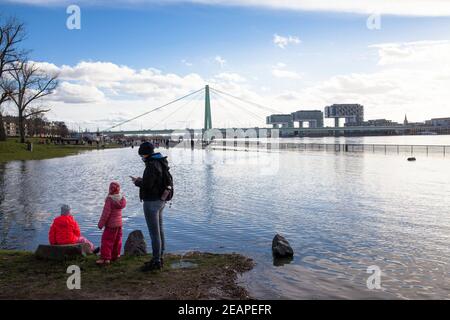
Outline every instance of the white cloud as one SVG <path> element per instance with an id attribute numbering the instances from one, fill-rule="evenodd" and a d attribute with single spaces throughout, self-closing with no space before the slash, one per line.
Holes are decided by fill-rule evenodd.
<path id="1" fill-rule="evenodd" d="M 183 76 L 172 73 L 166 73 L 154 68 L 147 68 L 138 70 L 108 62 L 87 62 L 83 61 L 73 66 L 65 65 L 59 66 L 45 62 L 37 62 L 43 71 L 59 73 L 61 83 L 55 93 L 48 98 L 47 103 L 53 108 L 48 117 L 65 121 L 74 126 L 88 127 L 94 131 L 98 127 L 104 129 L 111 126 L 124 119 L 128 119 L 194 91 L 202 88 L 206 83 L 210 83 L 213 87 L 221 90 L 234 93 L 249 99 L 256 99 L 257 95 L 245 88 L 246 78 L 236 73 L 220 73 L 207 81 L 195 72 Z M 177 104 L 133 122 L 122 128 L 153 128 L 176 127 L 185 126 L 187 119 L 194 122 L 190 124 L 201 128 L 203 97 L 200 93 L 194 100 L 184 100 Z M 228 114 L 222 114 L 225 110 L 215 110 L 215 115 L 224 121 L 228 121 Z M 216 120 L 215 124 L 225 126 L 227 123 Z M 175 115 L 170 114 L 186 103 Z"/>
<path id="2" fill-rule="evenodd" d="M 64 65 L 60 67 L 49 63 L 39 63 L 41 69 L 53 72 L 58 72 L 61 80 L 69 82 L 73 86 L 65 85 L 65 94 L 60 96 L 70 99 L 68 95 L 71 92 L 76 93 L 75 85 L 87 87 L 95 87 L 107 97 L 122 98 L 126 98 L 153 99 L 157 97 L 171 97 L 201 88 L 204 84 L 204 80 L 199 75 L 192 73 L 185 76 L 181 76 L 170 73 L 165 74 L 158 69 L 152 68 L 137 70 L 125 66 L 121 66 L 108 62 L 81 62 L 74 66 Z M 98 91 L 95 95 L 99 97 Z"/>
<path id="3" fill-rule="evenodd" d="M 75 84 L 65 81 L 60 83 L 57 89 L 54 94 L 50 96 L 52 100 L 57 101 L 62 101 L 66 103 L 76 104 L 83 103 L 96 103 L 104 101 L 105 97 L 104 93 L 94 86 L 90 85 L 85 85 Z"/>
<path id="4" fill-rule="evenodd" d="M 440 41 L 421 41 L 405 43 L 390 43 L 374 45 L 369 47 L 378 49 L 379 58 L 379 65 L 386 66 L 386 65 L 403 64 L 401 65 L 410 64 L 414 64 L 418 63 L 422 64 L 427 63 L 435 64 L 436 59 L 439 61 L 446 61 L 448 58 L 448 48 L 450 44 L 450 40 L 444 40 Z"/>
<path id="5" fill-rule="evenodd" d="M 274 34 L 273 39 L 273 43 L 279 47 L 283 49 L 285 49 L 288 45 L 293 44 L 300 44 L 301 42 L 299 38 L 298 37 L 289 35 L 290 36 L 281 36 L 277 34 Z"/>
<path id="6" fill-rule="evenodd" d="M 106 0 L 93 1 L 89 0 L 80 0 L 76 2 L 80 5 L 117 6 L 123 5 L 132 6 L 140 6 L 159 4 L 193 3 L 211 5 L 261 7 L 271 9 L 281 9 L 290 10 L 313 11 L 338 12 L 354 13 L 367 15 L 375 13 L 398 15 L 433 16 L 450 16 L 450 6 L 448 0 L 341 0 L 254 0 L 151 0 L 118 0 L 113 2 Z M 19 3 L 37 5 L 67 5 L 72 3 L 72 0 L 3 0 L 2 2 Z"/>
<path id="7" fill-rule="evenodd" d="M 226 60 L 222 58 L 222 57 L 218 55 L 219 56 L 217 56 L 213 59 L 219 64 L 222 69 L 226 63 Z"/>
<path id="8" fill-rule="evenodd" d="M 272 69 L 272 75 L 277 78 L 296 79 L 300 79 L 304 76 L 292 70 L 286 70 L 287 66 L 286 64 L 279 62 Z"/>
<path id="9" fill-rule="evenodd" d="M 245 82 L 246 80 L 244 77 L 236 73 L 221 73 L 215 76 L 216 79 L 227 81 L 230 82 L 235 82 L 239 83 L 241 82 Z"/>
<path id="10" fill-rule="evenodd" d="M 366 114 L 371 118 L 383 118 L 387 117 L 399 121 L 408 113 L 408 117 L 413 120 L 418 121 L 433 117 L 450 116 L 450 110 L 450 50 L 450 41 L 424 41 L 420 42 L 379 44 L 368 47 L 378 50 L 379 59 L 378 64 L 380 69 L 371 73 L 354 73 L 334 76 L 314 86 L 299 91 L 302 103 L 322 106 L 333 103 L 344 103 L 348 102 L 361 103 L 366 106 Z"/>
<path id="11" fill-rule="evenodd" d="M 272 71 L 272 75 L 277 78 L 297 79 L 301 79 L 302 77 L 301 75 L 293 71 L 278 69 L 273 69 Z"/>

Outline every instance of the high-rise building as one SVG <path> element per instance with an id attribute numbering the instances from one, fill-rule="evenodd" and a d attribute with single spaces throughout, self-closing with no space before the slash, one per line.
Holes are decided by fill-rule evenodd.
<path id="1" fill-rule="evenodd" d="M 299 121 L 299 128 L 303 127 L 303 123 L 306 122 L 308 123 L 310 128 L 322 128 L 324 125 L 324 121 L 323 112 L 319 110 L 302 110 L 292 113 L 292 119 L 294 123 Z"/>
<path id="2" fill-rule="evenodd" d="M 333 105 L 325 107 L 325 118 L 335 118 L 335 127 L 339 127 L 339 118 L 345 118 L 345 126 L 358 126 L 362 124 L 364 120 L 364 106 L 357 104 L 333 104 Z"/>
<path id="3" fill-rule="evenodd" d="M 273 115 L 267 116 L 266 120 L 266 124 L 270 124 L 275 128 L 279 128 L 280 126 L 285 128 L 288 127 L 293 127 L 293 125 L 292 114 L 275 114 Z"/>

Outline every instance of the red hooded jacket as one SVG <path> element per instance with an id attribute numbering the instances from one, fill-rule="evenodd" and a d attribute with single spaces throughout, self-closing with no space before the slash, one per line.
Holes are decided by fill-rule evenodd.
<path id="1" fill-rule="evenodd" d="M 52 245 L 60 245 L 75 244 L 78 240 L 80 236 L 80 229 L 78 224 L 74 218 L 70 215 L 62 215 L 56 218 L 55 218 L 51 226 L 49 233 L 49 243 Z"/>
<path id="2" fill-rule="evenodd" d="M 106 226 L 106 227 L 111 228 L 122 227 L 122 210 L 126 205 L 126 197 L 119 195 L 109 195 L 106 199 L 101 218 L 98 224 L 99 229 L 101 229 Z"/>

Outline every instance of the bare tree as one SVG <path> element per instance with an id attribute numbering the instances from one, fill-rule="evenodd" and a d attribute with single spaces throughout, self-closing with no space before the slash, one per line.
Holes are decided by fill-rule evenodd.
<path id="1" fill-rule="evenodd" d="M 3 82 L 5 74 L 13 69 L 16 61 L 25 54 L 25 53 L 17 48 L 17 45 L 24 40 L 25 34 L 24 29 L 24 25 L 13 18 L 6 21 L 2 21 L 0 16 L 0 81 Z M 3 90 L 4 86 L 0 86 L 0 141 L 6 140 L 6 134 L 4 129 L 2 104 L 10 99 L 10 92 Z"/>
<path id="2" fill-rule="evenodd" d="M 44 114 L 45 113 L 37 113 L 34 111 L 39 111 L 39 108 L 30 108 L 29 113 L 34 114 L 30 116 L 29 117 L 26 122 L 27 124 L 28 134 L 31 136 L 43 136 L 41 135 L 48 133 L 45 131 L 47 131 L 46 127 L 48 126 L 49 122 L 46 118 Z"/>
<path id="3" fill-rule="evenodd" d="M 49 111 L 49 109 L 44 109 L 41 107 L 33 107 L 39 100 L 53 93 L 58 84 L 57 75 L 52 75 L 48 74 L 39 68 L 39 66 L 35 63 L 24 61 L 21 61 L 14 63 L 14 67 L 8 71 L 10 78 L 10 82 L 14 88 L 12 93 L 9 94 L 10 99 L 17 108 L 21 144 L 25 142 L 25 120 L 32 116 L 45 113 Z"/>

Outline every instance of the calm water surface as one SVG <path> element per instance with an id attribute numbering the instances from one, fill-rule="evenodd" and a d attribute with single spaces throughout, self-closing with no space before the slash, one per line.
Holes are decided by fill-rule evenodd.
<path id="1" fill-rule="evenodd" d="M 450 298 L 450 182 L 450 158 L 436 157 L 419 157 L 416 163 L 407 162 L 404 156 L 369 154 L 338 154 L 319 152 L 243 152 L 172 149 L 161 151 L 169 156 L 176 185 L 176 194 L 172 206 L 165 209 L 165 226 L 168 240 L 167 247 L 170 252 L 186 252 L 192 250 L 220 252 L 240 252 L 256 260 L 258 266 L 240 279 L 256 298 L 314 299 L 319 298 L 411 298 Z M 134 229 L 147 231 L 137 190 L 129 181 L 128 175 L 141 175 L 144 166 L 134 149 L 95 151 L 71 157 L 39 161 L 22 161 L 0 164 L 0 248 L 34 250 L 38 243 L 46 243 L 49 224 L 58 213 L 61 202 L 71 204 L 85 236 L 99 244 L 101 233 L 96 227 L 110 180 L 119 180 L 129 201 L 124 213 L 124 238 Z M 289 264 L 274 267 L 271 255 L 271 241 L 276 232 L 285 235 L 291 243 L 296 253 L 294 260 Z M 367 268 L 374 265 L 381 269 L 381 290 L 367 290 Z"/>

